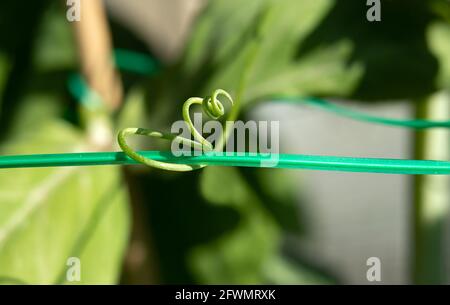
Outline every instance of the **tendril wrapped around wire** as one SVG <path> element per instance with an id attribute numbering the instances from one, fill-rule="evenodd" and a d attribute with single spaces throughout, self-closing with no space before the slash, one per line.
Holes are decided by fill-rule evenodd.
<path id="1" fill-rule="evenodd" d="M 222 149 L 221 145 L 215 148 L 210 142 L 206 140 L 196 128 L 192 122 L 190 115 L 190 107 L 196 104 L 201 105 L 204 112 L 212 119 L 217 120 L 225 114 L 225 107 L 219 99 L 221 95 L 228 99 L 233 107 L 234 101 L 229 93 L 221 89 L 216 89 L 212 95 L 204 98 L 194 97 L 190 98 L 183 104 L 182 111 L 182 115 L 194 140 L 189 139 L 179 136 L 167 133 L 163 133 L 141 128 L 126 128 L 120 131 L 118 135 L 118 144 L 126 155 L 138 162 L 148 166 L 165 170 L 185 172 L 202 168 L 206 165 L 195 165 L 179 164 L 163 162 L 150 159 L 137 152 L 126 143 L 126 136 L 131 135 L 137 135 L 146 136 L 173 141 L 177 142 L 195 149 L 200 149 L 204 151 L 210 151 Z"/>

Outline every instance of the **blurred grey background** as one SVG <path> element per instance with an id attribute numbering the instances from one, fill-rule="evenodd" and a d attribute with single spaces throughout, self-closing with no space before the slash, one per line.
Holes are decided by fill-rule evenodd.
<path id="1" fill-rule="evenodd" d="M 367 283 L 366 276 L 367 269 L 366 262 L 369 257 L 379 257 L 382 265 L 382 283 L 396 284 L 407 283 L 409 268 L 409 225 L 411 214 L 411 203 L 410 192 L 413 182 L 411 177 L 396 175 L 381 175 L 354 173 L 344 173 L 313 171 L 296 171 L 292 173 L 299 184 L 298 195 L 303 207 L 311 231 L 302 240 L 295 237 L 288 238 L 288 246 L 300 256 L 315 262 L 336 274 L 346 283 L 351 284 Z M 288 153 L 366 157 L 397 158 L 410 158 L 409 152 L 412 144 L 412 134 L 406 130 L 363 123 L 336 116 L 306 106 L 302 107 L 290 105 L 269 105 L 260 107 L 253 112 L 257 119 L 281 120 L 281 151 Z M 345 104 L 377 115 L 402 118 L 410 117 L 412 111 L 407 103 L 370 106 L 346 102 Z"/>

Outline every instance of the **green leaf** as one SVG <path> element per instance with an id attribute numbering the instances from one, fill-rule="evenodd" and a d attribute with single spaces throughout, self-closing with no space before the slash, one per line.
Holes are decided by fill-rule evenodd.
<path id="1" fill-rule="evenodd" d="M 350 41 L 353 49 L 349 59 L 349 63 L 356 63 L 365 69 L 355 92 L 348 92 L 354 97 L 364 99 L 378 99 L 415 98 L 427 95 L 435 91 L 434 80 L 439 65 L 428 47 L 426 39 L 426 32 L 428 24 L 436 18 L 429 8 L 430 0 L 400 0 L 398 1 L 383 1 L 381 9 L 381 22 L 368 22 L 366 18 L 368 7 L 365 1 L 335 1 L 333 6 L 319 25 L 312 31 L 299 50 L 297 55 L 300 57 L 324 47 L 330 47 L 343 40 Z"/>
<path id="2" fill-rule="evenodd" d="M 188 94 L 208 94 L 216 88 L 223 88 L 232 92 L 236 89 L 246 58 L 247 47 L 251 41 L 253 29 L 261 27 L 261 12 L 270 5 L 270 12 L 264 28 L 261 43 L 243 102 L 246 103 L 272 94 L 283 93 L 346 95 L 353 91 L 363 71 L 358 63 L 349 64 L 352 48 L 352 43 L 344 39 L 333 44 L 298 57 L 297 52 L 309 35 L 320 23 L 335 2 L 331 0 L 307 1 L 285 0 L 248 1 L 226 0 L 211 1 L 196 27 L 182 63 L 180 74 L 186 78 L 185 83 L 190 84 L 187 90 L 193 90 Z M 181 83 L 177 77 L 177 84 Z"/>
<path id="3" fill-rule="evenodd" d="M 284 69 L 248 87 L 246 100 L 255 100 L 259 98 L 269 96 L 276 93 L 310 95 L 334 95 L 342 96 L 354 91 L 364 70 L 362 66 L 357 63 L 350 65 L 346 63 L 351 53 L 352 47 L 350 41 L 343 41 L 332 46 L 315 51 L 315 52 L 300 59 L 295 63 L 290 64 Z"/>
<path id="4" fill-rule="evenodd" d="M 265 265 L 277 252 L 280 236 L 279 229 L 276 224 L 261 206 L 261 203 L 242 178 L 237 169 L 231 168 L 210 167 L 203 170 L 200 184 L 204 198 L 213 204 L 227 205 L 234 208 L 238 211 L 240 218 L 236 227 L 217 239 L 207 244 L 196 247 L 188 258 L 193 271 L 200 283 L 217 284 L 224 283 L 247 284 L 256 284 L 266 282 L 262 271 Z"/>
<path id="5" fill-rule="evenodd" d="M 117 119 L 117 129 L 120 130 L 124 128 L 132 126 L 145 124 L 147 120 L 145 104 L 145 92 L 143 88 L 139 87 L 135 87 L 130 90 L 125 99 L 124 104 Z"/>
<path id="6" fill-rule="evenodd" d="M 326 285 L 335 284 L 336 282 L 333 278 L 324 275 L 316 271 L 296 263 L 288 259 L 277 256 L 272 260 L 266 264 L 264 270 L 269 283 L 277 285 Z"/>
<path id="7" fill-rule="evenodd" d="M 0 53 L 0 90 L 3 88 L 5 83 L 7 79 L 7 74 L 9 70 L 9 63 L 8 59 L 4 54 Z M 0 96 L 2 92 L 3 91 L 0 91 Z"/>
<path id="8" fill-rule="evenodd" d="M 53 4 L 45 13 L 43 17 L 43 21 L 36 36 L 36 42 L 33 54 L 33 63 L 35 68 L 40 72 L 45 72 L 57 70 L 71 69 L 75 67 L 77 62 L 77 58 L 75 40 L 72 33 L 71 25 L 67 20 L 63 10 L 61 10 L 61 6 L 54 2 Z"/>
<path id="9" fill-rule="evenodd" d="M 4 54 L 0 53 L 0 113 L 1 111 L 2 99 L 3 95 L 4 87 L 6 83 L 9 72 L 10 67 L 8 59 Z"/>
<path id="10" fill-rule="evenodd" d="M 73 250 L 72 255 L 76 256 L 78 255 L 82 263 L 81 270 L 82 275 L 80 284 L 114 284 L 118 282 L 124 255 L 125 255 L 126 243 L 128 239 L 129 213 L 127 193 L 122 186 L 111 190 L 98 204 L 94 213 L 85 229 L 78 239 L 79 242 Z"/>
<path id="11" fill-rule="evenodd" d="M 288 216 L 277 213 L 287 207 L 276 206 L 277 212 L 267 205 L 263 200 L 275 200 L 275 204 L 295 204 L 291 197 L 292 189 L 285 172 L 267 170 L 242 174 L 237 168 L 208 167 L 201 172 L 200 185 L 202 195 L 210 204 L 233 208 L 238 212 L 239 220 L 234 228 L 219 236 L 214 240 L 194 248 L 188 258 L 192 271 L 200 283 L 213 284 L 233 283 L 238 284 L 298 284 L 331 283 L 331 279 L 319 272 L 306 267 L 299 262 L 293 262 L 285 257 L 279 249 L 281 243 L 282 225 L 275 220 L 290 221 Z M 292 206 L 287 208 L 293 217 L 297 217 L 296 208 Z"/>
<path id="12" fill-rule="evenodd" d="M 176 86 L 188 91 L 183 96 L 207 94 L 216 87 L 234 91 L 245 64 L 245 49 L 251 41 L 252 31 L 261 23 L 260 12 L 269 4 L 272 9 L 246 93 L 244 104 L 271 94 L 283 93 L 353 97 L 365 99 L 415 98 L 430 94 L 436 90 L 435 78 L 442 69 L 427 41 L 427 27 L 440 18 L 446 19 L 450 14 L 448 2 L 438 0 L 388 1 L 382 5 L 382 22 L 368 22 L 366 18 L 368 7 L 365 2 L 356 3 L 330 0 L 310 1 L 281 0 L 277 1 L 218 1 L 211 1 L 194 30 L 176 78 Z"/>
<path id="13" fill-rule="evenodd" d="M 430 0 L 430 7 L 433 12 L 438 16 L 439 16 L 445 21 L 450 24 L 450 2 L 446 0 Z"/>
<path id="14" fill-rule="evenodd" d="M 450 23 L 441 22 L 437 22 L 429 26 L 428 34 L 428 38 L 431 50 L 438 60 L 439 62 L 439 73 L 437 79 L 437 85 L 441 88 L 449 88 L 450 86 Z"/>
<path id="15" fill-rule="evenodd" d="M 62 109 L 61 97 L 60 95 L 47 92 L 35 92 L 31 91 L 24 96 L 16 106 L 17 119 L 12 122 L 11 132 L 8 134 L 8 138 L 14 139 L 16 135 L 20 135 L 30 130 L 34 130 L 38 126 L 47 121 L 52 119 L 63 112 Z"/>
<path id="16" fill-rule="evenodd" d="M 228 1 L 220 0 L 218 1 L 210 1 L 204 12 L 197 22 L 193 33 L 189 40 L 182 64 L 181 71 L 184 74 L 196 77 L 200 71 L 206 70 L 205 64 L 212 65 L 218 65 L 228 58 L 233 51 L 238 51 L 245 46 L 240 44 L 245 36 L 245 30 L 249 28 L 253 25 L 253 20 L 261 9 L 269 2 L 269 0 L 253 1 L 244 1 L 232 0 Z"/>
<path id="17" fill-rule="evenodd" d="M 0 278 L 2 282 L 11 283 L 19 282 L 44 284 L 65 282 L 65 274 L 69 267 L 65 265 L 69 257 L 77 257 L 81 259 L 81 283 L 99 283 L 108 284 L 117 282 L 120 269 L 120 265 L 127 242 L 128 232 L 128 211 L 126 191 L 121 178 L 120 169 L 113 167 L 64 167 L 62 168 L 5 170 L 0 171 Z M 54 120 L 24 132 L 1 147 L 1 154 L 49 153 L 83 151 L 90 149 L 83 136 L 75 129 L 66 123 Z"/>
<path id="18" fill-rule="evenodd" d="M 149 122 L 146 110 L 145 101 L 145 90 L 141 87 L 133 87 L 127 95 L 123 106 L 120 112 L 116 122 L 115 135 L 121 130 L 125 128 L 131 127 L 135 127 L 148 126 L 148 122 Z M 128 143 L 137 150 L 146 147 L 145 144 L 150 141 L 144 137 L 129 137 Z"/>
<path id="19" fill-rule="evenodd" d="M 247 183 L 254 193 L 258 195 L 258 198 L 262 205 L 270 214 L 277 223 L 280 228 L 287 232 L 299 235 L 304 232 L 304 224 L 306 221 L 302 218 L 303 214 L 301 210 L 297 195 L 298 191 L 298 186 L 295 182 L 298 178 L 292 171 L 280 169 L 267 169 L 241 168 L 240 170 Z"/>

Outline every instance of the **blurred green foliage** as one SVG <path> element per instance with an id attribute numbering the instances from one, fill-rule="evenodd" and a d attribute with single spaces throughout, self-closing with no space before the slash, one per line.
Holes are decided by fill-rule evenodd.
<path id="1" fill-rule="evenodd" d="M 450 29 L 449 25 L 450 7 L 447 0 L 383 1 L 382 23 L 369 23 L 366 19 L 366 2 L 322 0 L 309 1 L 289 0 L 211 0 L 194 27 L 184 53 L 178 62 L 163 69 L 159 74 L 142 81 L 127 74 L 123 75 L 127 96 L 120 113 L 107 118 L 102 114 L 80 115 L 88 111 L 67 95 L 66 80 L 77 67 L 74 41 L 61 4 L 43 0 L 24 3 L 10 0 L 0 3 L 0 127 L 2 131 L 0 147 L 1 154 L 60 152 L 95 150 L 88 127 L 101 121 L 112 130 L 132 126 L 167 130 L 172 121 L 179 118 L 181 104 L 190 96 L 205 96 L 218 87 L 234 93 L 244 65 L 246 51 L 255 29 L 261 27 L 261 12 L 270 6 L 270 15 L 263 27 L 260 48 L 245 92 L 243 118 L 252 104 L 274 94 L 293 94 L 374 99 L 409 98 L 415 100 L 448 86 L 450 79 Z M 0 172 L 0 278 L 3 282 L 64 283 L 65 259 L 71 256 L 82 257 L 83 283 L 112 283 L 118 281 L 129 233 L 129 210 L 131 205 L 140 207 L 145 213 L 135 216 L 144 219 L 145 227 L 152 239 L 161 283 L 328 283 L 337 281 L 335 277 L 286 252 L 283 246 L 285 234 L 302 234 L 307 230 L 292 181 L 292 172 L 285 171 L 221 168 L 209 168 L 196 172 L 181 174 L 152 170 L 138 171 L 130 170 L 125 180 L 120 168 L 97 168 L 10 170 Z M 145 49 L 144 45 L 119 24 L 112 24 L 115 47 Z M 158 143 L 145 144 L 137 138 L 133 144 L 145 148 L 161 148 Z M 133 181 L 134 196 L 131 203 L 125 181 Z"/>
<path id="2" fill-rule="evenodd" d="M 129 228 L 129 197 L 119 168 L 109 167 L 69 168 L 16 170 L 1 170 L 0 178 L 0 283 L 30 283 L 57 284 L 66 283 L 66 275 L 68 258 L 77 257 L 81 259 L 81 283 L 116 283 L 120 277 L 122 262 L 127 244 Z M 14 1 L 2 1 L 1 16 L 0 54 L 7 54 L 0 58 L 0 91 L 3 103 L 0 122 L 3 140 L 0 146 L 1 154 L 19 154 L 88 151 L 97 149 L 90 139 L 88 130 L 71 118 L 78 116 L 70 107 L 66 86 L 67 77 L 76 67 L 76 48 L 62 7 L 55 2 L 50 5 L 48 1 L 33 1 L 30 6 Z M 24 14 L 31 18 L 17 24 L 17 17 Z M 4 31 L 15 28 L 11 33 Z"/>
<path id="3" fill-rule="evenodd" d="M 260 14 L 268 5 L 272 6 L 271 15 L 265 28 L 260 49 L 243 102 L 246 109 L 254 102 L 276 93 L 357 98 L 370 100 L 401 98 L 417 100 L 449 85 L 442 78 L 446 71 L 444 58 L 449 54 L 446 44 L 450 40 L 442 35 L 449 26 L 435 10 L 435 4 L 439 2 L 441 13 L 450 7 L 442 1 L 382 1 L 382 23 L 369 23 L 366 18 L 367 7 L 364 1 L 254 1 L 219 0 L 211 1 L 198 21 L 189 41 L 184 55 L 179 63 L 167 70 L 165 75 L 153 83 L 148 94 L 149 103 L 156 105 L 146 126 L 153 124 L 152 116 L 165 106 L 183 102 L 186 97 L 204 95 L 219 87 L 234 93 L 244 65 L 246 49 L 253 31 L 261 21 Z M 261 170 L 207 169 L 195 175 L 177 178 L 161 189 L 168 191 L 172 185 L 188 185 L 193 188 L 197 185 L 191 179 L 198 179 L 201 196 L 196 195 L 190 199 L 176 199 L 160 193 L 165 203 L 162 207 L 156 199 L 151 206 L 153 230 L 163 265 L 163 274 L 169 282 L 177 282 L 178 269 L 187 268 L 190 277 L 183 281 L 198 280 L 204 283 L 262 283 L 272 281 L 265 272 L 272 262 L 288 262 L 291 258 L 281 251 L 282 237 L 288 228 L 282 225 L 294 222 L 293 233 L 305 228 L 285 215 L 298 215 L 291 187 L 269 195 L 262 190 L 273 190 L 278 185 L 289 185 L 290 173 L 268 174 Z M 228 225 L 233 227 L 200 241 L 196 241 L 209 226 L 216 228 L 227 218 L 224 211 L 218 214 L 210 213 L 206 220 L 200 211 L 208 206 L 218 209 L 226 208 L 233 210 L 236 220 L 229 216 Z M 297 261 L 295 266 L 288 269 L 301 275 L 312 271 L 302 268 L 304 262 Z M 295 283 L 302 283 L 301 276 L 289 276 L 277 278 L 283 283 L 295 278 Z M 276 203 L 277 208 L 284 202 L 284 214 L 272 209 L 264 202 Z M 184 227 L 177 226 L 184 221 L 173 217 L 172 213 L 184 215 L 189 221 Z M 167 232 L 172 231 L 172 225 L 179 229 L 166 242 Z M 175 117 L 161 110 L 164 120 L 172 121 Z M 186 252 L 190 253 L 188 261 L 180 266 Z M 321 283 L 324 277 L 316 274 L 312 278 Z M 162 215 L 174 222 L 155 220 Z M 202 208 L 195 208 L 190 202 L 202 203 Z M 172 244 L 178 238 L 187 244 Z M 147 185 L 150 192 L 155 177 Z M 264 183 L 257 177 L 265 175 Z M 434 28 L 436 23 L 440 24 L 439 29 Z M 175 271 L 169 266 L 177 266 Z M 166 204 L 175 201 L 174 205 Z"/>
<path id="4" fill-rule="evenodd" d="M 445 89 L 450 87 L 450 27 L 449 22 L 440 21 L 432 24 L 428 29 L 428 38 L 431 51 L 436 57 L 439 63 L 439 67 L 437 81 L 437 87 Z"/>
<path id="5" fill-rule="evenodd" d="M 96 167 L 89 168 L 75 167 L 50 169 L 3 170 L 0 175 L 0 200 L 1 204 L 0 229 L 0 281 L 8 283 L 14 282 L 33 283 L 49 283 L 60 284 L 66 281 L 67 261 L 68 257 L 79 257 L 82 262 L 82 283 L 115 283 L 120 275 L 120 267 L 127 238 L 128 224 L 128 196 L 121 180 L 120 171 L 113 167 Z M 51 153 L 57 151 L 78 151 L 86 145 L 81 133 L 68 124 L 57 120 L 47 120 L 38 127 L 16 135 L 14 139 L 2 144 L 1 154 Z"/>
<path id="6" fill-rule="evenodd" d="M 363 66 L 364 72 L 355 91 L 351 92 L 356 98 L 369 99 L 415 98 L 427 95 L 436 90 L 434 82 L 438 67 L 437 62 L 431 53 L 427 44 L 426 29 L 435 17 L 430 8 L 430 1 L 416 0 L 408 1 L 400 0 L 396 1 L 382 1 L 382 22 L 367 22 L 365 12 L 367 8 L 365 1 L 352 2 L 348 1 L 337 1 L 318 27 L 311 34 L 299 50 L 298 55 L 313 51 L 319 47 L 330 45 L 347 38 L 352 44 L 351 56 L 347 59 L 349 63 L 358 63 Z"/>

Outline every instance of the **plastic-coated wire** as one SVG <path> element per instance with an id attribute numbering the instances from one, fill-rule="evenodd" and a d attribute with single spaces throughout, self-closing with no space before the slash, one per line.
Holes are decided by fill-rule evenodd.
<path id="1" fill-rule="evenodd" d="M 144 75 L 148 75 L 155 74 L 159 69 L 159 65 L 156 60 L 149 56 L 145 54 L 123 49 L 114 49 L 114 57 L 116 65 L 120 68 L 128 71 L 133 72 Z"/>
<path id="2" fill-rule="evenodd" d="M 338 105 L 322 99 L 311 97 L 287 96 L 281 95 L 271 97 L 274 102 L 292 103 L 295 104 L 303 103 L 320 108 L 326 111 L 356 120 L 392 126 L 403 127 L 414 129 L 441 128 L 450 128 L 450 120 L 446 121 L 415 120 L 410 120 L 394 119 L 376 116 L 350 109 L 350 108 Z"/>
<path id="3" fill-rule="evenodd" d="M 199 156 L 185 157 L 174 157 L 171 152 L 151 151 L 140 151 L 139 153 L 147 158 L 158 161 L 176 164 L 184 164 L 202 166 L 224 166 L 257 167 L 334 171 L 398 174 L 421 175 L 450 175 L 450 161 L 414 160 L 362 158 L 327 156 L 317 156 L 282 154 L 266 154 L 209 152 Z M 33 168 L 40 167 L 73 166 L 116 165 L 124 165 L 139 164 L 139 162 L 129 158 L 124 152 L 99 152 L 93 153 L 44 154 L 28 155 L 0 156 L 0 168 Z"/>

